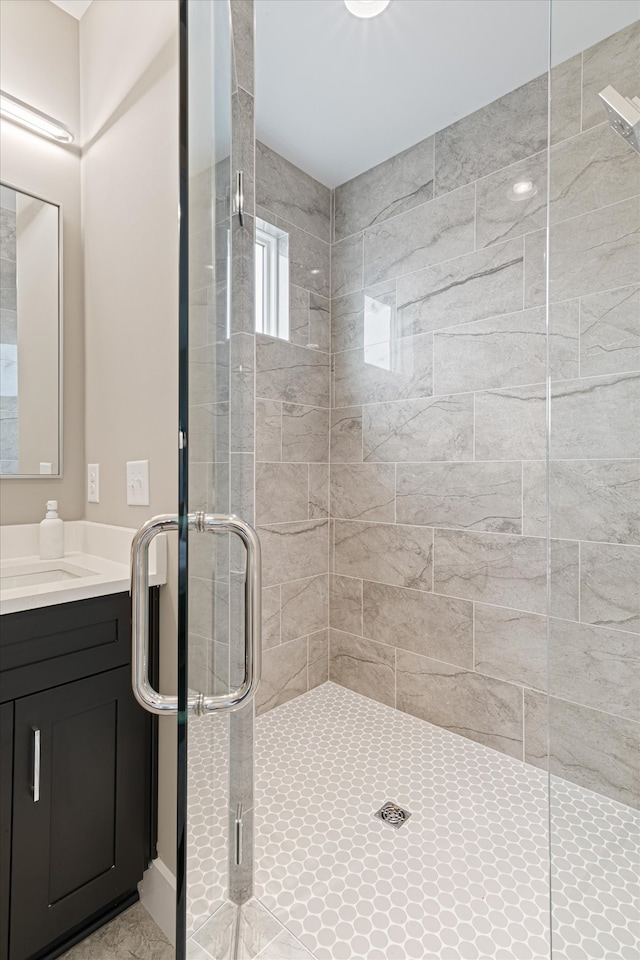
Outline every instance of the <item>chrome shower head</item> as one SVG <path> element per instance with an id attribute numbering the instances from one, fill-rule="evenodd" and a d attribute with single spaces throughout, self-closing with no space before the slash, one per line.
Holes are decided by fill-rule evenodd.
<path id="1" fill-rule="evenodd" d="M 611 86 L 607 86 L 599 95 L 604 105 L 611 128 L 627 142 L 636 152 L 640 153 L 640 97 L 628 98 L 620 94 Z"/>

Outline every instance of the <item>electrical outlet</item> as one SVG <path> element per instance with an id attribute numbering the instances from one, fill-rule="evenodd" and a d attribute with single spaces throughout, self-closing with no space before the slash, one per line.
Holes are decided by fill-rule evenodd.
<path id="1" fill-rule="evenodd" d="M 149 493 L 149 460 L 131 461 L 126 463 L 127 479 L 127 504 L 132 505 L 144 505 L 148 506 L 150 502 Z"/>
<path id="2" fill-rule="evenodd" d="M 88 502 L 95 503 L 99 503 L 99 464 L 87 464 L 87 498 Z"/>

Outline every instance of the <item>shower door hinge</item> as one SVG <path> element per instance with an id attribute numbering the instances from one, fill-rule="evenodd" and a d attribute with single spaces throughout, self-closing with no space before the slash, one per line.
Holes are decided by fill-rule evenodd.
<path id="1" fill-rule="evenodd" d="M 239 225 L 244 227 L 244 178 L 243 171 L 239 170 L 236 174 L 235 208 L 235 212 L 237 213 Z"/>

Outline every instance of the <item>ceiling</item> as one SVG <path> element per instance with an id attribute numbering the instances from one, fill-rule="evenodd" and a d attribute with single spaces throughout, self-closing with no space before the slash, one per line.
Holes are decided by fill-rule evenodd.
<path id="1" fill-rule="evenodd" d="M 326 185 L 334 187 L 547 71 L 549 50 L 549 0 L 392 0 L 385 13 L 369 20 L 359 20 L 349 13 L 343 0 L 256 0 L 256 125 L 259 138 Z M 640 0 L 553 0 L 553 59 L 557 64 L 640 17 Z"/>
<path id="2" fill-rule="evenodd" d="M 69 14 L 80 20 L 82 16 L 93 0 L 50 0 L 56 5 Z"/>
<path id="3" fill-rule="evenodd" d="M 393 0 L 383 15 L 364 21 L 351 16 L 342 0 L 256 0 L 256 130 L 260 139 L 329 187 L 336 186 L 489 103 L 546 71 L 549 53 L 549 0 Z M 640 0 L 552 0 L 552 61 L 559 63 L 640 18 Z M 93 0 L 52 0 L 59 7 L 79 20 Z"/>

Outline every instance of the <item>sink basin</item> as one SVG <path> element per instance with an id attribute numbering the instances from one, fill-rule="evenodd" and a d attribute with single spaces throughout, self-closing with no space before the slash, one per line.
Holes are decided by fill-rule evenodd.
<path id="1" fill-rule="evenodd" d="M 9 565 L 3 565 L 0 571 L 0 588 L 6 590 L 42 584 L 72 580 L 96 575 L 96 571 L 71 563 L 62 559 L 50 560 L 34 561 L 26 563 L 16 563 Z"/>

